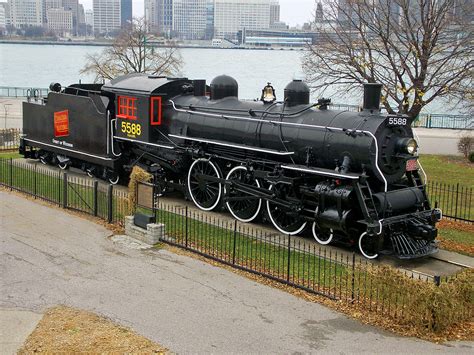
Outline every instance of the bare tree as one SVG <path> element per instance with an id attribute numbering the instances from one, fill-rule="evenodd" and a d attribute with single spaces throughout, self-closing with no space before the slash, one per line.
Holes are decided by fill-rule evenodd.
<path id="1" fill-rule="evenodd" d="M 473 96 L 474 56 L 473 8 L 472 1 L 466 0 L 326 0 L 323 5 L 324 13 L 323 19 L 320 23 L 321 39 L 320 43 L 310 46 L 303 60 L 303 68 L 314 90 L 321 94 L 329 87 L 336 86 L 336 93 L 350 92 L 359 88 L 362 82 L 378 82 L 383 84 L 382 103 L 389 113 L 403 113 L 415 118 L 424 106 L 441 97 L 458 100 L 456 104 Z"/>
<path id="2" fill-rule="evenodd" d="M 173 45 L 157 48 L 146 43 L 147 36 L 145 23 L 143 19 L 134 19 L 128 28 L 124 29 L 114 41 L 112 46 L 106 48 L 100 53 L 87 56 L 87 61 L 80 74 L 94 74 L 96 82 L 105 79 L 110 80 L 124 74 L 133 73 L 146 73 L 154 75 L 163 75 L 168 76 L 177 74 L 182 66 L 182 60 L 178 48 Z"/>

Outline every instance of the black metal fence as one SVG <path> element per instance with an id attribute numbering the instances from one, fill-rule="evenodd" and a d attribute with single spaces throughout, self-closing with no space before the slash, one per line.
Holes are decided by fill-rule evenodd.
<path id="1" fill-rule="evenodd" d="M 375 312 L 380 316 L 387 317 L 407 326 L 417 324 L 434 330 L 445 326 L 472 318 L 472 306 L 464 298 L 464 293 L 449 293 L 449 304 L 455 303 L 457 307 L 445 307 L 442 318 L 438 309 L 425 299 L 431 295 L 433 287 L 441 286 L 440 292 L 435 292 L 438 301 L 442 294 L 446 284 L 449 290 L 457 287 L 458 277 L 431 276 L 410 271 L 401 271 L 376 262 L 369 262 L 354 252 L 339 252 L 319 246 L 306 239 L 267 232 L 259 228 L 252 228 L 220 215 L 209 215 L 183 205 L 176 206 L 169 203 L 158 203 L 151 188 L 151 201 L 157 222 L 165 225 L 166 234 L 161 239 L 165 243 L 186 249 L 222 263 L 316 294 L 333 299 L 365 312 Z M 0 185 L 58 205 L 64 208 L 80 211 L 103 219 L 109 222 L 123 225 L 124 217 L 132 212 L 128 192 L 118 190 L 111 185 L 75 176 L 53 168 L 20 160 L 0 159 Z"/>
<path id="2" fill-rule="evenodd" d="M 11 128 L 7 128 L 9 129 L 0 129 L 0 151 L 10 150 L 14 150 L 19 148 L 21 129 Z"/>
<path id="3" fill-rule="evenodd" d="M 95 180 L 90 180 L 76 177 L 57 169 L 32 163 L 28 161 L 9 159 L 0 159 L 0 185 L 13 190 L 25 193 L 35 198 L 53 203 L 64 208 L 78 211 L 102 218 L 110 223 L 115 223 L 123 225 L 125 216 L 129 213 L 129 204 L 128 193 L 114 188 L 115 187 Z"/>
<path id="4" fill-rule="evenodd" d="M 400 271 L 379 263 L 370 262 L 360 257 L 354 252 L 339 252 L 324 248 L 306 239 L 267 232 L 243 225 L 234 220 L 202 213 L 186 206 L 177 206 L 161 203 L 156 210 L 157 223 L 164 223 L 166 234 L 162 241 L 168 244 L 179 247 L 239 269 L 271 279 L 290 286 L 333 299 L 359 309 L 397 320 L 398 323 L 409 324 L 419 323 L 435 329 L 437 320 L 430 313 L 428 308 L 422 309 L 426 303 L 420 290 L 431 284 L 437 286 L 454 282 L 452 278 L 427 275 L 410 271 Z M 450 308 L 446 315 L 452 322 L 468 319 L 471 315 L 471 307 Z"/>
<path id="5" fill-rule="evenodd" d="M 428 181 L 427 187 L 427 191 L 433 206 L 436 206 L 442 209 L 444 217 L 465 222 L 474 223 L 474 207 L 473 188 L 462 186 L 458 183 L 454 185 L 432 181 Z"/>

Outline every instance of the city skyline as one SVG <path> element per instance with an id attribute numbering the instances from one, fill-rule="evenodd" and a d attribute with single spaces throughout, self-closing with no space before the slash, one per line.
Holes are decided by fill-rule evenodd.
<path id="1" fill-rule="evenodd" d="M 307 22 L 312 18 L 312 13 L 314 9 L 314 0 L 279 0 L 281 8 L 281 21 L 285 22 L 291 26 L 302 25 Z M 133 4 L 133 16 L 138 17 L 142 17 L 144 13 L 144 0 L 132 0 Z M 92 0 L 79 0 L 79 2 L 83 4 L 86 9 L 92 9 Z"/>

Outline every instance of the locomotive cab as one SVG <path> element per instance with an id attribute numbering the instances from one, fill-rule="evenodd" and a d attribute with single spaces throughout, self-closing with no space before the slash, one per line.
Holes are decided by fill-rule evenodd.
<path id="1" fill-rule="evenodd" d="M 112 95 L 115 99 L 115 118 L 112 119 L 115 129 L 114 137 L 120 141 L 142 142 L 146 144 L 154 144 L 159 141 L 163 140 L 163 134 L 167 134 L 167 128 L 166 120 L 164 116 L 164 106 L 167 100 L 174 96 L 185 93 L 192 89 L 191 82 L 185 78 L 171 78 L 141 74 L 130 75 L 122 76 L 107 83 L 102 88 L 103 91 Z"/>

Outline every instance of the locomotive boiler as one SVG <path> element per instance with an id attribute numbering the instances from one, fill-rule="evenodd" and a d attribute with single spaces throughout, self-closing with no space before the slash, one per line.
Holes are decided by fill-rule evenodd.
<path id="1" fill-rule="evenodd" d="M 422 257 L 436 252 L 436 223 L 441 217 L 441 211 L 430 207 L 417 158 L 417 143 L 413 135 L 410 118 L 400 115 L 382 115 L 379 110 L 381 85 L 374 83 L 364 85 L 364 103 L 361 112 L 331 110 L 330 100 L 323 99 L 311 104 L 309 88 L 304 82 L 295 80 L 286 86 L 284 100 L 277 101 L 273 87 L 269 84 L 263 89 L 260 101 L 247 101 L 238 99 L 238 84 L 233 78 L 224 75 L 215 78 L 208 87 L 205 81 L 134 74 L 120 77 L 99 87 L 76 85 L 50 93 L 45 103 L 24 103 L 24 134 L 20 151 L 25 155 L 56 163 L 63 169 L 71 165 L 80 167 L 90 174 L 107 178 L 113 183 L 126 175 L 134 165 L 139 165 L 151 172 L 160 191 L 181 190 L 200 209 L 207 211 L 225 208 L 238 220 L 248 223 L 263 217 L 282 233 L 295 235 L 309 229 L 317 242 L 323 245 L 338 241 L 357 245 L 366 258 L 375 258 L 381 253 L 391 253 L 401 258 Z M 57 135 L 56 120 L 64 130 L 68 120 L 67 132 Z M 99 126 L 95 134 L 83 135 L 94 124 Z M 84 144 L 84 139 L 95 140 L 97 144 Z"/>

